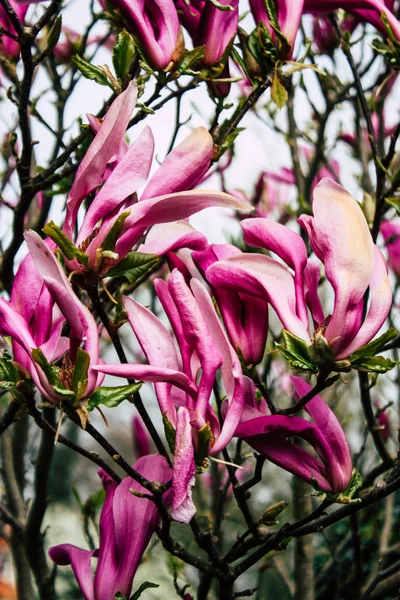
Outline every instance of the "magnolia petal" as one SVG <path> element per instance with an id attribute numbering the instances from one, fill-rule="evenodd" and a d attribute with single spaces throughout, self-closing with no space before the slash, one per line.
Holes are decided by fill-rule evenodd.
<path id="1" fill-rule="evenodd" d="M 168 223 L 185 219 L 192 215 L 206 208 L 219 207 L 247 211 L 251 210 L 249 206 L 227 194 L 220 192 L 204 190 L 196 190 L 184 192 L 178 192 L 140 201 L 131 208 L 131 213 L 124 223 L 122 233 L 116 245 L 115 251 L 121 257 L 126 255 L 136 241 L 145 231 L 147 227 L 162 223 Z"/>
<path id="2" fill-rule="evenodd" d="M 100 535 L 97 567 L 94 577 L 94 581 L 95 597 L 106 599 L 114 586 L 118 565 L 118 558 L 115 540 L 115 532 L 113 512 L 113 505 L 115 493 L 118 485 L 103 469 L 99 469 L 98 474 L 106 493 L 105 501 L 102 508 L 99 525 L 99 531 Z"/>
<path id="3" fill-rule="evenodd" d="M 296 297 L 296 306 L 297 314 L 304 326 L 308 328 L 308 318 L 304 295 L 303 273 L 307 263 L 307 249 L 300 235 L 283 225 L 268 219 L 260 218 L 242 220 L 241 225 L 244 231 L 244 238 L 247 244 L 253 246 L 267 249 L 277 254 L 294 272 L 294 282 Z"/>
<path id="4" fill-rule="evenodd" d="M 244 385 L 242 371 L 239 359 L 231 346 L 223 329 L 213 306 L 211 299 L 204 286 L 197 280 L 193 278 L 191 285 L 197 304 L 222 357 L 221 372 L 225 390 L 228 400 L 229 406 L 226 412 L 222 429 L 210 452 L 212 454 L 216 454 L 222 450 L 231 440 L 240 421 L 244 403 Z"/>
<path id="5" fill-rule="evenodd" d="M 98 133 L 91 144 L 79 166 L 67 202 L 67 208 L 65 221 L 63 229 L 67 236 L 72 239 L 77 214 L 83 198 L 102 183 L 102 177 L 108 162 L 118 152 L 118 148 L 124 137 L 137 97 L 137 88 L 135 83 L 131 82 L 125 91 L 116 98 L 108 110 Z"/>
<path id="6" fill-rule="evenodd" d="M 189 411 L 184 407 L 179 407 L 177 414 L 177 421 L 172 484 L 172 504 L 171 517 L 178 522 L 189 523 L 196 511 L 192 498 L 192 488 L 195 483 L 195 472 L 194 451 L 192 437 L 192 430 Z"/>
<path id="7" fill-rule="evenodd" d="M 196 405 L 196 409 L 201 418 L 205 418 L 207 408 L 210 398 L 215 380 L 216 372 L 222 364 L 222 357 L 218 347 L 206 325 L 200 309 L 190 289 L 187 285 L 180 271 L 174 270 L 169 277 L 168 282 L 168 286 L 173 300 L 179 312 L 185 337 L 190 347 L 195 349 L 200 363 L 201 371 L 201 377 L 198 386 L 198 391 Z"/>
<path id="8" fill-rule="evenodd" d="M 99 220 L 119 209 L 124 201 L 141 187 L 146 182 L 151 166 L 154 149 L 154 138 L 150 128 L 146 127 L 140 135 L 131 146 L 123 158 L 115 168 L 99 192 L 90 206 L 86 214 L 75 245 L 80 245 L 92 232 Z"/>
<path id="9" fill-rule="evenodd" d="M 82 549 L 71 544 L 63 544 L 51 547 L 49 550 L 49 558 L 58 565 L 71 565 L 78 584 L 84 596 L 85 600 L 95 600 L 94 590 L 92 578 L 91 559 L 95 552 Z"/>
<path id="10" fill-rule="evenodd" d="M 296 301 L 293 277 L 285 267 L 267 256 L 255 254 L 247 255 L 243 254 L 214 264 L 208 268 L 206 275 L 211 284 L 225 288 L 252 295 L 263 300 L 267 300 L 273 307 L 285 328 L 309 343 L 309 333 L 296 314 Z"/>
<path id="11" fill-rule="evenodd" d="M 358 330 L 360 323 L 360 304 L 371 279 L 373 264 L 373 243 L 366 220 L 359 205 L 344 188 L 332 180 L 323 178 L 315 188 L 313 206 L 314 218 L 300 217 L 299 222 L 307 228 L 311 244 L 315 252 L 324 262 L 326 277 L 333 287 L 335 295 L 334 309 L 325 334 L 326 339 L 331 343 L 333 351 L 337 354 L 352 341 Z"/>
<path id="12" fill-rule="evenodd" d="M 132 299 L 128 298 L 123 298 L 123 305 L 127 313 L 130 324 L 145 354 L 150 365 L 154 367 L 161 367 L 171 369 L 179 372 L 181 369 L 174 342 L 169 332 L 163 323 L 150 311 Z M 160 383 L 155 386 L 158 400 L 162 414 L 166 414 L 171 423 L 175 424 L 175 411 L 168 384 Z"/>
<path id="13" fill-rule="evenodd" d="M 139 458 L 150 454 L 151 448 L 151 443 L 149 435 L 145 427 L 144 426 L 142 418 L 135 414 L 132 421 L 132 438 L 134 454 L 137 458 Z"/>
<path id="14" fill-rule="evenodd" d="M 200 250 L 206 247 L 208 243 L 206 237 L 200 232 L 195 230 L 190 224 L 185 221 L 179 221 L 171 223 L 154 225 L 146 236 L 145 243 L 138 247 L 138 251 L 143 253 L 156 254 L 162 257 L 165 253 L 176 251 L 182 248 L 189 248 L 195 250 Z"/>
<path id="15" fill-rule="evenodd" d="M 109 596 L 105 596 L 105 600 L 113 600 L 117 591 L 121 591 L 127 599 L 130 595 L 134 576 L 150 539 L 161 520 L 160 514 L 155 503 L 148 499 L 135 496 L 129 490 L 133 490 L 142 494 L 149 494 L 149 491 L 144 488 L 132 478 L 126 477 L 118 486 L 115 492 L 113 506 L 113 512 L 115 532 L 115 544 L 119 562 L 113 589 L 109 590 Z M 172 477 L 172 471 L 165 458 L 158 455 L 140 457 L 132 467 L 148 480 L 159 482 L 163 484 L 167 483 Z M 170 505 L 172 492 L 169 490 L 161 497 L 167 509 Z"/>
<path id="16" fill-rule="evenodd" d="M 33 262 L 32 256 L 28 254 L 19 265 L 17 273 L 13 282 L 10 301 L 12 305 L 16 310 L 25 320 L 28 325 L 37 345 L 40 346 L 48 339 L 50 332 L 52 321 L 52 313 L 53 301 L 48 291 Z"/>
<path id="17" fill-rule="evenodd" d="M 124 377 L 130 379 L 135 379 L 146 382 L 163 382 L 172 384 L 192 395 L 196 394 L 196 388 L 184 373 L 171 369 L 151 365 L 133 364 L 124 364 L 106 365 L 98 365 L 93 367 L 94 370 L 111 375 L 119 377 Z M 164 407 L 161 407 L 163 413 Z"/>
<path id="18" fill-rule="evenodd" d="M 369 287 L 371 300 L 368 312 L 364 321 L 359 329 L 357 334 L 348 346 L 342 349 L 336 356 L 338 360 L 349 356 L 358 349 L 369 342 L 378 332 L 384 323 L 389 313 L 392 303 L 392 290 L 389 278 L 387 272 L 387 268 L 385 260 L 379 249 L 374 244 L 374 266 Z"/>
<path id="19" fill-rule="evenodd" d="M 333 460 L 331 464 L 326 466 L 326 478 L 330 481 L 331 487 L 333 492 L 342 492 L 348 487 L 352 474 L 352 462 L 349 448 L 345 434 L 338 420 L 333 412 L 324 401 L 321 396 L 317 395 L 305 405 L 305 409 L 311 417 L 325 438 L 331 449 L 333 454 Z M 305 396 L 312 388 L 309 384 L 299 377 L 293 376 L 290 379 L 298 398 Z"/>
<path id="20" fill-rule="evenodd" d="M 322 325 L 323 325 L 325 319 L 322 305 L 318 295 L 318 289 L 320 278 L 320 263 L 311 260 L 308 260 L 304 273 L 304 291 L 306 303 L 311 313 L 315 329 Z"/>
<path id="21" fill-rule="evenodd" d="M 195 187 L 199 182 L 207 171 L 211 162 L 213 150 L 213 141 L 212 137 L 205 127 L 197 127 L 194 131 L 172 150 L 152 177 L 143 192 L 141 198 L 142 201 L 162 195 L 189 190 Z"/>
<path id="22" fill-rule="evenodd" d="M 325 477 L 328 477 L 336 467 L 334 454 L 329 444 L 324 435 L 316 425 L 299 417 L 292 416 L 288 417 L 280 415 L 271 415 L 251 419 L 239 425 L 235 433 L 236 436 L 246 438 L 263 435 L 267 436 L 271 434 L 289 437 L 297 436 L 308 442 L 315 450 L 319 456 L 325 468 Z M 301 465 L 297 464 L 296 469 L 301 468 Z M 333 480 L 336 485 L 337 480 L 334 476 Z"/>

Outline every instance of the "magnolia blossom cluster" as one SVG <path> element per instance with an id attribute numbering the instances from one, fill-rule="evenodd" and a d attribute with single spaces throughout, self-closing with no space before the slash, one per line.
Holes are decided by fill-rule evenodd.
<path id="1" fill-rule="evenodd" d="M 103 121 L 89 117 L 95 136 L 79 167 L 67 201 L 63 229 L 50 222 L 45 228 L 47 239 L 30 230 L 24 235 L 29 252 L 18 268 L 9 301 L 0 298 L 0 334 L 11 341 L 14 360 L 23 381 L 34 384 L 39 393 L 54 406 L 67 406 L 82 415 L 92 394 L 101 387 L 105 374 L 153 383 L 172 456 L 171 468 L 163 457 L 151 454 L 140 424 L 134 425 L 141 456 L 133 468 L 150 481 L 170 483 L 162 499 L 173 520 L 188 523 L 197 511 L 191 493 L 197 479 L 234 438 L 243 439 L 261 455 L 325 493 L 337 495 L 345 491 L 352 476 L 352 464 L 347 440 L 337 417 L 321 396 L 314 394 L 304 406 L 309 418 L 271 413 L 266 397 L 261 397 L 251 376 L 263 359 L 268 339 L 270 309 L 274 310 L 284 330 L 307 349 L 311 371 L 327 377 L 332 371 L 350 370 L 352 355 L 371 341 L 384 324 L 393 298 L 384 257 L 373 241 L 360 206 L 343 187 L 322 172 L 314 183 L 312 212 L 297 219 L 304 235 L 265 216 L 249 216 L 241 221 L 245 244 L 260 252 L 243 252 L 231 244 L 212 244 L 186 221 L 189 216 L 205 208 L 216 206 L 250 213 L 248 203 L 222 192 L 194 188 L 206 175 L 212 158 L 213 140 L 205 128 L 197 128 L 169 154 L 149 180 L 154 150 L 154 137 L 148 126 L 129 147 L 124 135 L 137 99 L 137 86 L 132 82 L 112 103 Z M 98 472 L 107 496 L 101 513 L 99 549 L 87 551 L 66 543 L 52 548 L 49 555 L 59 565 L 71 564 L 85 599 L 112 600 L 117 592 L 129 597 L 136 568 L 161 518 L 155 503 L 139 495 L 143 489 L 130 477 L 118 484 L 102 471 Z M 105 364 L 100 355 L 100 329 L 88 304 L 86 293 L 135 264 L 136 258 L 145 256 L 166 257 L 171 272 L 164 277 L 161 269 L 153 284 L 168 323 L 130 296 L 123 297 L 121 307 L 146 359 L 146 364 Z M 382 228 L 394 272 L 398 267 L 398 226 L 384 221 Z M 324 310 L 319 289 L 323 275 L 330 286 L 335 301 L 330 315 Z M 290 379 L 296 401 L 311 393 L 312 386 L 297 374 Z M 197 12 L 218 10 L 209 3 L 198 3 Z M 81 219 L 83 203 L 90 194 L 92 202 Z M 316 258 L 309 258 L 305 239 L 306 235 Z M 130 2 L 120 6 L 129 18 Z M 293 184 L 293 174 L 286 172 L 286 184 Z M 92 577 L 91 558 L 97 558 L 97 566 Z M 153 12 L 143 13 L 149 26 Z M 161 42 L 164 17 L 158 24 Z M 165 15 L 176 15 L 175 8 Z"/>
<path id="2" fill-rule="evenodd" d="M 219 3 L 206 0 L 127 0 L 99 0 L 104 11 L 111 10 L 115 19 L 133 35 L 142 54 L 153 69 L 172 71 L 182 57 L 185 45 L 182 28 L 188 33 L 195 48 L 204 48 L 200 60 L 201 66 L 209 71 L 208 80 L 216 79 L 219 83 L 212 88 L 215 94 L 225 96 L 229 91 L 229 70 L 228 57 L 237 32 L 241 6 L 238 0 L 223 0 Z M 314 34 L 316 46 L 323 52 L 331 53 L 336 43 L 336 36 L 326 14 L 342 8 L 348 15 L 341 24 L 344 31 L 352 32 L 359 23 L 366 22 L 374 26 L 384 37 L 388 37 L 388 26 L 396 40 L 400 40 L 400 25 L 393 13 L 395 0 L 267 0 L 250 0 L 250 7 L 256 27 L 262 27 L 277 52 L 276 58 L 287 60 L 292 58 L 295 41 L 303 14 L 312 14 L 314 18 Z M 55 57 L 62 63 L 79 50 L 80 35 L 65 26 L 63 31 L 64 39 L 59 42 L 54 50 Z M 3 54 L 15 62 L 19 56 L 19 45 L 13 38 L 2 35 L 1 40 Z M 33 0 L 26 2 L 10 0 L 10 4 L 14 8 L 19 19 L 24 22 L 29 5 L 43 0 Z M 7 31 L 15 35 L 15 30 L 4 8 L 0 8 L 0 22 Z M 101 38 L 93 37 L 87 43 L 97 42 Z"/>

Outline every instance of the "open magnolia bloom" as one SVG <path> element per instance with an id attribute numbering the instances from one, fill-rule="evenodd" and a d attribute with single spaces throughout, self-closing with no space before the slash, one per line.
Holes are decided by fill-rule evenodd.
<path id="1" fill-rule="evenodd" d="M 307 249 L 300 235 L 287 227 L 267 219 L 255 218 L 242 221 L 245 241 L 250 245 L 267 249 L 277 254 L 287 266 L 268 256 L 254 253 L 235 256 L 215 263 L 207 269 L 206 276 L 213 286 L 229 289 L 267 300 L 273 307 L 286 330 L 307 344 L 311 362 L 324 372 L 336 368 L 350 368 L 349 357 L 372 339 L 384 323 L 391 305 L 392 293 L 383 256 L 372 240 L 365 218 L 359 206 L 346 190 L 332 180 L 325 178 L 314 189 L 313 216 L 303 215 L 298 220 L 307 232 L 313 250 L 324 266 L 326 278 L 334 290 L 334 304 L 332 314 L 325 316 L 318 294 L 320 275 L 320 265 L 307 258 Z M 368 289 L 370 299 L 368 311 L 364 317 L 364 296 Z M 310 331 L 309 311 L 314 325 L 314 332 Z"/>
<path id="2" fill-rule="evenodd" d="M 144 494 L 150 493 L 133 479 L 126 476 L 119 485 L 100 468 L 99 473 L 106 495 L 100 518 L 100 541 L 98 550 L 85 550 L 71 544 L 63 544 L 50 548 L 49 553 L 51 559 L 58 565 L 71 565 L 85 600 L 113 600 L 118 592 L 126 598 L 130 597 L 133 579 L 142 557 L 152 535 L 160 522 L 160 515 L 156 506 L 151 500 L 133 495 L 130 490 Z M 133 466 L 140 474 L 150 481 L 155 481 L 165 484 L 171 479 L 171 470 L 165 458 L 158 455 L 142 456 Z M 163 502 L 168 508 L 171 493 L 169 489 L 163 496 Z M 91 564 L 92 557 L 98 557 L 96 569 L 93 578 Z"/>
<path id="3" fill-rule="evenodd" d="M 13 287 L 10 303 L 0 298 L 0 333 L 12 339 L 14 358 L 29 374 L 40 392 L 45 398 L 56 404 L 65 399 L 77 406 L 80 401 L 89 397 L 104 378 L 91 369 L 91 364 L 99 363 L 99 337 L 96 323 L 91 313 L 76 296 L 60 264 L 55 257 L 52 250 L 40 237 L 37 233 L 31 231 L 24 234 L 30 253 L 22 262 Z M 69 339 L 62 336 L 62 328 L 65 322 L 69 325 Z M 59 311 L 57 318 L 53 320 L 55 306 Z M 53 364 L 61 360 L 61 365 Z"/>
<path id="4" fill-rule="evenodd" d="M 129 365 L 102 365 L 95 367 L 99 372 L 155 383 L 155 390 L 163 417 L 167 438 L 174 453 L 172 505 L 172 518 L 182 522 L 189 522 L 196 509 L 191 498 L 191 493 L 196 467 L 201 470 L 208 455 L 216 455 L 229 443 L 239 423 L 244 402 L 243 379 L 240 363 L 224 332 L 205 287 L 198 280 L 192 279 L 190 288 L 179 271 L 173 270 L 167 282 L 155 280 L 156 292 L 172 326 L 175 338 L 155 315 L 132 299 L 124 297 L 123 304 L 133 330 L 148 360 L 148 365 L 135 364 Z M 213 388 L 219 369 L 227 398 L 227 409 L 222 428 L 210 402 Z M 177 342 L 179 354 L 176 349 Z"/>
<path id="5" fill-rule="evenodd" d="M 209 168 L 213 149 L 213 139 L 204 127 L 198 127 L 170 153 L 156 172 L 146 184 L 152 163 L 154 148 L 154 139 L 150 128 L 146 127 L 129 148 L 123 138 L 136 102 L 137 88 L 132 82 L 125 91 L 118 96 L 109 109 L 101 125 L 91 119 L 98 131 L 79 167 L 68 198 L 63 233 L 51 222 L 43 229 L 60 247 L 66 257 L 69 268 L 81 274 L 92 270 L 100 279 L 125 258 L 134 246 L 138 246 L 153 226 L 166 223 L 172 223 L 167 235 L 157 241 L 154 246 L 148 242 L 143 252 L 162 254 L 182 246 L 198 249 L 207 246 L 206 238 L 182 220 L 205 208 L 216 206 L 248 211 L 249 207 L 226 193 L 206 190 L 190 190 L 198 183 Z M 90 206 L 79 229 L 74 248 L 70 243 L 73 239 L 79 209 L 86 197 L 102 185 Z M 137 190 L 145 184 L 144 189 L 138 202 Z"/>
<path id="6" fill-rule="evenodd" d="M 264 399 L 257 401 L 254 386 L 246 377 L 246 386 L 245 405 L 240 423 L 234 435 L 243 439 L 258 452 L 272 462 L 326 492 L 333 493 L 340 493 L 346 490 L 350 482 L 352 474 L 352 465 L 350 452 L 344 432 L 337 418 L 318 394 L 303 407 L 312 419 L 312 422 L 296 416 L 271 415 Z M 297 398 L 303 397 L 313 388 L 300 377 L 290 377 Z M 317 457 L 291 440 L 294 436 L 307 442 L 317 453 Z"/>

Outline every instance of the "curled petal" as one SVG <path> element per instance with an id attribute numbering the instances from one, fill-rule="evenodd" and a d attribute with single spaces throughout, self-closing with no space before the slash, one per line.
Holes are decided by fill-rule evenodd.
<path id="1" fill-rule="evenodd" d="M 337 359 L 345 358 L 349 356 L 358 349 L 369 342 L 378 332 L 384 323 L 389 313 L 392 303 L 392 290 L 387 271 L 385 259 L 379 249 L 374 244 L 374 266 L 369 286 L 370 290 L 370 305 L 365 319 L 351 343 L 337 354 Z"/>
<path id="2" fill-rule="evenodd" d="M 287 269 L 276 261 L 264 255 L 252 254 L 238 256 L 216 263 L 208 268 L 206 275 L 211 284 L 217 286 L 249 294 L 267 301 L 273 306 L 284 327 L 305 341 L 309 342 L 309 333 L 296 314 L 296 301 L 293 277 Z"/>
<path id="3" fill-rule="evenodd" d="M 352 473 L 352 464 L 350 451 L 345 434 L 338 420 L 333 412 L 324 401 L 321 396 L 317 395 L 310 401 L 304 407 L 315 423 L 331 448 L 333 455 L 333 460 L 330 465 L 326 465 L 327 469 L 326 476 L 331 484 L 332 491 L 337 492 L 341 492 L 346 489 L 350 481 Z M 290 379 L 297 395 L 300 398 L 306 395 L 312 389 L 310 385 L 302 379 L 293 375 Z"/>
<path id="4" fill-rule="evenodd" d="M 110 159 L 117 154 L 119 146 L 124 137 L 137 97 L 137 88 L 135 83 L 131 82 L 126 90 L 117 97 L 109 108 L 98 133 L 91 144 L 78 168 L 73 185 L 71 189 L 67 203 L 67 208 L 64 229 L 65 233 L 71 240 L 79 208 L 83 199 L 87 195 L 102 183 L 102 176 Z"/>
<path id="5" fill-rule="evenodd" d="M 332 180 L 325 178 L 319 182 L 314 191 L 313 218 L 303 216 L 298 220 L 307 230 L 311 244 L 316 254 L 324 262 L 326 277 L 334 289 L 335 297 L 334 309 L 325 335 L 336 355 L 351 342 L 358 330 L 360 323 L 360 304 L 371 279 L 374 257 L 373 243 L 366 220 L 358 204 L 344 188 Z"/>
<path id="6" fill-rule="evenodd" d="M 213 149 L 213 141 L 212 137 L 205 127 L 197 127 L 194 131 L 172 150 L 152 177 L 142 193 L 141 199 L 146 200 L 162 195 L 189 190 L 195 187 L 200 181 L 209 168 L 211 162 Z"/>
<path id="7" fill-rule="evenodd" d="M 304 297 L 304 292 L 303 273 L 307 263 L 307 249 L 301 237 L 295 232 L 281 224 L 268 219 L 260 218 L 242 220 L 241 225 L 244 231 L 244 238 L 247 244 L 252 246 L 264 248 L 277 254 L 294 272 L 294 280 L 296 299 L 296 304 L 297 314 L 305 327 L 308 328 L 308 317 Z"/>
<path id="8" fill-rule="evenodd" d="M 91 559 L 95 552 L 96 551 L 87 551 L 70 544 L 62 544 L 60 545 L 51 547 L 49 550 L 49 555 L 52 561 L 58 565 L 71 565 L 79 586 L 84 596 L 85 600 L 95 600 L 94 590 L 93 586 L 91 566 Z"/>
<path id="9" fill-rule="evenodd" d="M 179 407 L 177 414 L 177 421 L 172 484 L 172 504 L 171 515 L 173 519 L 179 522 L 186 523 L 190 522 L 196 511 L 192 498 L 192 488 L 195 483 L 195 472 L 194 451 L 192 437 L 192 430 L 189 411 L 184 407 Z"/>

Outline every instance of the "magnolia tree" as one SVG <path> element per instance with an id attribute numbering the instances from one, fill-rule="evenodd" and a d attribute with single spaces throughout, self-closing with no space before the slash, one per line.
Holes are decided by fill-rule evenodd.
<path id="1" fill-rule="evenodd" d="M 146 598 L 220 599 L 280 597 L 295 600 L 393 598 L 400 587 L 399 512 L 400 467 L 396 432 L 400 377 L 397 291 L 400 274 L 400 155 L 396 153 L 400 124 L 395 98 L 400 59 L 399 7 L 394 0 L 250 0 L 250 7 L 235 0 L 169 0 L 37 1 L 0 0 L 0 53 L 2 113 L 0 263 L 0 424 L 1 464 L 0 517 L 0 592 L 1 598 L 115 600 Z M 189 218 L 208 207 L 207 216 L 220 244 L 191 224 Z M 264 133 L 276 141 L 260 155 L 257 144 Z M 85 115 L 78 102 L 84 98 L 97 114 Z M 158 143 L 170 148 L 164 161 Z M 253 139 L 241 132 L 253 126 Z M 78 30 L 67 25 L 73 14 Z"/>

